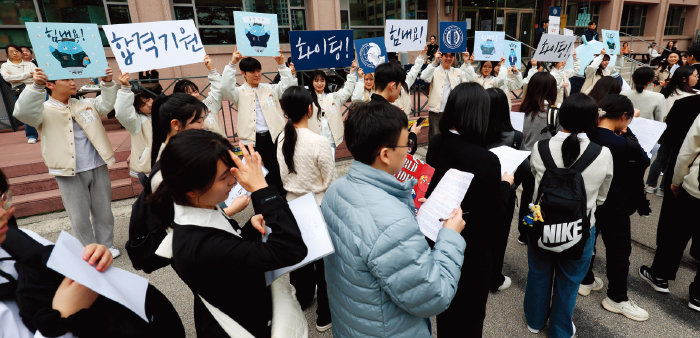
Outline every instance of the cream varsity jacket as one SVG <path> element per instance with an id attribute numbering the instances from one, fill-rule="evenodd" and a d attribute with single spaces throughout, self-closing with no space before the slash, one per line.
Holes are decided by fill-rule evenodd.
<path id="1" fill-rule="evenodd" d="M 235 85 L 235 73 L 234 78 L 230 78 L 232 72 L 226 73 L 227 77 L 226 79 L 215 70 L 210 70 L 208 77 L 210 84 L 209 94 L 202 102 L 207 106 L 208 112 L 204 121 L 204 129 L 215 132 L 227 138 L 224 128 L 220 121 L 220 115 L 219 113 L 222 107 L 223 93 L 221 88 L 224 86 L 232 89 Z"/>
<path id="2" fill-rule="evenodd" d="M 462 82 L 462 71 L 456 68 L 452 67 L 446 73 L 444 70 L 436 71 L 438 67 L 437 62 L 433 62 L 425 68 L 420 77 L 423 81 L 430 82 L 430 87 L 428 103 L 429 109 L 432 112 L 439 112 L 442 100 L 444 81 L 449 78 L 451 90 L 453 89 Z"/>
<path id="3" fill-rule="evenodd" d="M 133 105 L 134 99 L 134 94 L 129 87 L 122 87 L 118 92 L 115 104 L 115 117 L 129 132 L 131 136 L 131 149 L 129 166 L 130 168 L 130 176 L 137 177 L 138 173 L 150 174 L 151 164 L 151 149 L 153 137 L 152 134 L 152 122 L 150 116 L 137 113 Z"/>
<path id="4" fill-rule="evenodd" d="M 425 57 L 423 55 L 419 55 L 416 59 L 414 64 L 409 71 L 406 76 L 406 85 L 409 90 L 409 92 L 402 88 L 399 96 L 396 101 L 393 102 L 393 104 L 403 110 L 407 114 L 405 115 L 410 115 L 412 111 L 412 101 L 410 95 L 410 88 L 414 83 L 418 76 L 425 61 Z"/>
<path id="5" fill-rule="evenodd" d="M 35 71 L 36 67 L 32 62 L 22 61 L 18 64 L 15 64 L 9 60 L 0 66 L 0 73 L 4 80 L 11 84 L 11 87 L 15 87 L 24 84 L 29 85 L 33 85 L 33 79 L 31 73 Z"/>
<path id="6" fill-rule="evenodd" d="M 569 79 L 575 75 L 579 73 L 581 66 L 579 59 L 576 57 L 574 57 L 573 69 L 557 69 L 553 67 L 550 71 L 550 73 L 555 79 L 557 83 L 557 98 L 555 104 L 556 106 L 560 106 L 563 101 L 564 97 L 570 95 L 571 85 Z M 566 87 L 563 86 L 564 83 L 568 83 Z"/>
<path id="7" fill-rule="evenodd" d="M 62 107 L 46 100 L 46 91 L 44 87 L 33 84 L 23 91 L 16 102 L 13 114 L 17 119 L 38 129 L 42 136 L 41 146 L 43 159 L 49 170 L 49 174 L 57 176 L 75 176 L 76 164 L 73 128 L 73 119 L 82 128 L 90 141 L 106 164 L 111 165 L 115 162 L 114 152 L 101 121 L 101 117 L 105 116 L 114 108 L 118 87 L 114 82 L 100 84 L 101 90 L 101 95 L 95 98 L 69 99 L 68 104 Z"/>
<path id="8" fill-rule="evenodd" d="M 595 57 L 591 64 L 586 67 L 585 71 L 585 75 L 586 79 L 581 89 L 581 93 L 588 95 L 594 86 L 597 81 L 603 76 L 608 76 L 619 72 L 622 66 L 622 57 L 620 56 L 617 57 L 614 66 L 608 65 L 602 72 L 602 76 L 596 74 L 599 67 L 603 60 L 604 55 L 599 55 Z"/>
<path id="9" fill-rule="evenodd" d="M 326 94 L 319 98 L 319 104 L 328 122 L 333 140 L 336 146 L 342 142 L 344 135 L 344 128 L 342 115 L 345 102 L 349 99 L 353 92 L 356 85 L 357 73 L 348 74 L 345 84 L 339 91 Z M 319 113 L 317 106 L 312 104 L 313 110 L 313 114 L 308 123 L 308 128 L 317 134 L 321 134 L 321 120 L 318 115 Z"/>
<path id="10" fill-rule="evenodd" d="M 686 136 L 680 150 L 677 158 L 675 162 L 674 173 L 672 180 L 672 184 L 676 186 L 682 186 L 689 194 L 695 198 L 700 199 L 700 191 L 698 179 L 700 168 L 700 159 L 698 155 L 700 152 L 700 116 L 698 116 L 693 123 Z"/>
<path id="11" fill-rule="evenodd" d="M 291 71 L 286 65 L 280 65 L 279 70 L 281 78 L 280 82 L 276 84 L 262 83 L 258 85 L 257 93 L 260 106 L 273 141 L 283 129 L 286 122 L 282 110 L 280 106 L 279 99 L 285 90 L 289 87 L 298 85 L 296 77 L 292 76 Z M 225 98 L 238 107 L 238 115 L 236 128 L 238 136 L 242 143 L 255 145 L 256 127 L 256 121 L 255 90 L 245 85 L 233 86 L 223 85 L 222 89 Z M 222 78 L 235 79 L 236 68 L 234 64 L 229 64 L 225 67 Z"/>

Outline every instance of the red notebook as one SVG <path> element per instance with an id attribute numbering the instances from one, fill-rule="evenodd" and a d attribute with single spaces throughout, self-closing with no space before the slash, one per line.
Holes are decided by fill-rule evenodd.
<path id="1" fill-rule="evenodd" d="M 402 170 L 394 176 L 400 181 L 403 182 L 410 178 L 414 178 L 418 180 L 417 184 L 413 187 L 412 196 L 416 207 L 414 211 L 417 212 L 421 205 L 418 199 L 425 197 L 429 185 L 435 169 L 430 166 L 423 161 L 409 154 L 408 154 Z"/>

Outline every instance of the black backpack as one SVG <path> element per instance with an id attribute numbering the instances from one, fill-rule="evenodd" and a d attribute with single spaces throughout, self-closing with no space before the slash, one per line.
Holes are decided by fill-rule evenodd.
<path id="1" fill-rule="evenodd" d="M 588 146 L 581 157 L 569 168 L 558 168 L 553 160 L 549 147 L 549 139 L 538 142 L 538 149 L 546 169 L 538 187 L 535 204 L 539 205 L 543 221 L 535 221 L 532 228 L 534 237 L 537 241 L 537 245 L 540 249 L 558 254 L 571 259 L 579 259 L 590 235 L 590 216 L 587 212 L 587 199 L 584 181 L 581 174 L 600 154 L 602 147 L 592 142 Z"/>
<path id="2" fill-rule="evenodd" d="M 150 206 L 147 202 L 147 198 L 151 195 L 151 180 L 155 173 L 159 171 L 159 162 L 156 162 L 152 168 L 150 176 L 139 173 L 139 181 L 143 186 L 143 190 L 138 197 L 132 206 L 132 211 L 129 224 L 129 238 L 125 245 L 126 250 L 134 268 L 149 273 L 166 266 L 170 264 L 170 259 L 164 258 L 155 254 L 156 250 L 167 234 L 166 230 L 158 226 L 152 213 Z"/>

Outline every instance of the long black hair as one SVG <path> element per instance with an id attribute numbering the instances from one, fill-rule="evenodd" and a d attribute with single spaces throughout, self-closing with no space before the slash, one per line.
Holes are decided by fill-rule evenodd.
<path id="1" fill-rule="evenodd" d="M 482 61 L 479 66 L 478 73 L 477 75 L 483 75 L 481 71 L 481 70 L 483 67 L 487 62 L 491 63 L 492 69 L 492 70 L 489 74 L 489 76 L 494 76 L 494 70 L 496 67 L 496 66 L 498 63 L 491 61 Z"/>
<path id="2" fill-rule="evenodd" d="M 595 75 L 603 75 L 602 73 L 604 69 L 608 68 L 606 67 L 602 67 L 602 62 L 605 61 L 610 61 L 610 59 L 611 59 L 609 54 L 604 54 L 601 63 L 598 67 L 596 71 Z M 591 61 L 591 62 L 592 63 L 594 60 Z"/>
<path id="3" fill-rule="evenodd" d="M 183 93 L 174 93 L 169 96 L 161 95 L 153 102 L 151 113 L 152 117 L 153 139 L 151 149 L 151 167 L 155 164 L 161 144 L 166 140 L 167 136 L 170 132 L 171 126 L 170 122 L 173 120 L 178 120 L 184 128 L 188 121 L 195 121 L 205 115 L 207 111 L 207 107 L 200 101 L 191 95 Z"/>
<path id="4" fill-rule="evenodd" d="M 309 90 L 310 91 L 313 104 L 317 107 L 318 111 L 317 118 L 319 121 L 321 120 L 322 108 L 321 108 L 315 88 L 313 86 L 313 82 L 317 77 L 321 77 L 325 82 L 326 84 L 323 90 L 324 93 L 329 93 L 330 91 L 328 87 L 328 79 L 327 75 L 324 70 L 316 69 L 312 74 L 312 85 Z"/>
<path id="5" fill-rule="evenodd" d="M 500 88 L 490 88 L 485 90 L 490 97 L 490 107 L 488 128 L 486 138 L 486 144 L 492 144 L 497 143 L 501 138 L 503 132 L 513 131 L 514 129 L 511 123 L 510 116 L 510 110 L 506 94 Z"/>
<path id="6" fill-rule="evenodd" d="M 133 104 L 135 111 L 139 114 L 143 114 L 140 109 L 146 104 L 146 101 L 153 98 L 153 95 L 152 95 L 144 90 L 135 90 L 133 91 L 134 95 L 134 100 Z"/>
<path id="7" fill-rule="evenodd" d="M 530 116 L 533 121 L 537 114 L 546 110 L 545 100 L 550 105 L 556 103 L 557 93 L 557 87 L 556 80 L 549 72 L 537 72 L 530 80 L 522 102 L 520 108 L 521 111 Z"/>
<path id="8" fill-rule="evenodd" d="M 602 100 L 599 106 L 606 113 L 602 116 L 599 116 L 600 118 L 617 119 L 624 116 L 626 120 L 633 118 L 634 114 L 634 108 L 633 104 L 629 98 L 623 95 L 617 94 L 609 94 Z"/>
<path id="9" fill-rule="evenodd" d="M 640 67 L 633 72 L 632 79 L 634 84 L 635 90 L 639 93 L 643 92 L 645 86 L 654 80 L 655 73 L 652 68 L 648 67 Z"/>
<path id="10" fill-rule="evenodd" d="M 692 75 L 695 70 L 695 68 L 691 66 L 681 66 L 675 70 L 673 75 L 670 79 L 668 84 L 663 88 L 662 88 L 661 92 L 667 99 L 670 95 L 679 93 L 679 91 L 693 93 L 695 93 L 693 89 L 689 84 L 689 79 Z"/>
<path id="11" fill-rule="evenodd" d="M 287 166 L 289 173 L 296 173 L 293 160 L 297 138 L 297 133 L 293 124 L 298 122 L 308 115 L 308 107 L 313 103 L 312 96 L 315 96 L 315 90 L 310 91 L 314 94 L 309 93 L 305 88 L 297 86 L 292 86 L 285 90 L 280 100 L 281 107 L 288 119 L 284 129 L 284 138 L 282 146 L 282 150 L 284 161 Z M 321 111 L 319 106 L 319 117 Z"/>
<path id="12" fill-rule="evenodd" d="M 477 83 L 473 82 L 459 84 L 453 89 L 448 97 L 443 115 L 440 120 L 439 124 L 440 132 L 444 135 L 450 133 L 450 129 L 455 128 L 464 139 L 471 143 L 481 146 L 486 146 L 486 136 L 488 128 L 490 107 L 490 100 L 488 95 L 483 87 Z"/>
<path id="13" fill-rule="evenodd" d="M 204 130 L 186 130 L 172 137 L 165 148 L 160 159 L 163 181 L 149 199 L 156 218 L 157 224 L 164 228 L 170 226 L 174 217 L 173 203 L 186 206 L 192 206 L 186 193 L 194 191 L 206 192 L 212 185 L 216 177 L 219 159 L 230 168 L 235 166 L 229 151 L 234 151 L 231 143 L 219 134 Z"/>
<path id="14" fill-rule="evenodd" d="M 173 88 L 173 93 L 186 93 L 188 94 L 192 92 L 199 92 L 199 89 L 197 85 L 193 82 L 187 79 L 183 79 L 176 82 Z"/>
<path id="15" fill-rule="evenodd" d="M 598 107 L 595 101 L 587 95 L 580 93 L 575 93 L 565 99 L 562 104 L 559 110 L 559 120 L 562 128 L 571 133 L 564 141 L 562 145 L 562 156 L 565 167 L 570 167 L 576 160 L 580 153 L 580 145 L 577 138 L 577 134 L 583 132 L 587 133 L 593 130 L 597 126 L 598 116 Z"/>
<path id="16" fill-rule="evenodd" d="M 619 94 L 621 91 L 621 87 L 620 83 L 617 78 L 610 76 L 602 76 L 595 84 L 588 95 L 593 98 L 596 103 L 600 104 L 604 97 L 610 94 Z"/>

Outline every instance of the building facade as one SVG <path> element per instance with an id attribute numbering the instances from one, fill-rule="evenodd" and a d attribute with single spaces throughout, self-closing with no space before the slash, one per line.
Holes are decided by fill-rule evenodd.
<path id="1" fill-rule="evenodd" d="M 405 19 L 428 19 L 429 34 L 437 34 L 439 21 L 469 21 L 468 46 L 472 50 L 474 30 L 492 30 L 505 31 L 510 37 L 530 45 L 538 22 L 547 17 L 549 6 L 558 6 L 562 8 L 561 25 L 581 34 L 590 20 L 598 22 L 598 29 L 621 30 L 622 41 L 631 41 L 632 49 L 638 52 L 649 50 L 643 40 L 664 45 L 669 41 L 678 41 L 679 50 L 685 50 L 696 40 L 696 32 L 700 27 L 700 0 L 403 0 L 92 0 L 0 0 L 0 48 L 9 44 L 30 45 L 23 23 L 36 21 L 95 23 L 99 25 L 108 24 L 186 19 L 194 19 L 208 54 L 212 56 L 215 66 L 221 70 L 228 61 L 235 42 L 233 11 L 238 10 L 277 14 L 283 53 L 289 55 L 290 48 L 288 31 L 296 30 L 354 29 L 355 38 L 382 36 L 385 19 L 402 19 L 402 2 L 406 4 Z M 197 64 L 161 70 L 161 77 L 199 76 L 206 74 L 204 66 Z M 272 58 L 260 58 L 265 71 L 274 71 L 276 67 Z M 111 65 L 117 67 L 103 34 L 105 50 Z M 0 60 L 6 60 L 4 49 L 0 54 Z M 526 47 L 523 54 L 529 54 Z"/>

